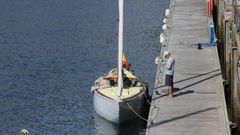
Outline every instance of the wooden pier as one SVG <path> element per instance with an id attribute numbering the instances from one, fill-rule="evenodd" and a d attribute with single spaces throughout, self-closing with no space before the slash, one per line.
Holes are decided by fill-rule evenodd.
<path id="1" fill-rule="evenodd" d="M 174 98 L 168 97 L 166 87 L 164 87 L 163 68 L 159 62 L 155 87 L 149 114 L 146 134 L 149 135 L 230 135 L 229 123 L 224 94 L 223 83 L 217 50 L 217 46 L 210 47 L 205 44 L 209 42 L 209 25 L 211 22 L 211 18 L 206 16 L 206 0 L 172 0 L 170 7 L 172 14 L 169 19 L 169 23 L 168 24 L 170 28 L 167 35 L 168 40 L 166 46 L 161 49 L 164 50 L 169 50 L 173 55 L 176 61 L 175 67 L 174 86 L 176 89 Z M 203 45 L 201 50 L 197 48 L 197 43 Z"/>

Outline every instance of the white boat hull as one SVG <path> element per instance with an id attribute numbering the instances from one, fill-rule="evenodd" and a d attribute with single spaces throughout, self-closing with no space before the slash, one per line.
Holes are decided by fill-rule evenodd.
<path id="1" fill-rule="evenodd" d="M 144 93 L 139 94 L 129 99 L 127 99 L 124 101 L 119 102 L 108 98 L 101 95 L 95 91 L 94 94 L 94 108 L 97 114 L 109 121 L 113 122 L 114 123 L 120 123 L 137 117 L 137 115 L 132 111 L 134 110 L 137 114 L 141 114 L 144 112 L 145 104 L 145 98 Z M 127 105 L 129 104 L 133 109 L 133 110 Z"/>

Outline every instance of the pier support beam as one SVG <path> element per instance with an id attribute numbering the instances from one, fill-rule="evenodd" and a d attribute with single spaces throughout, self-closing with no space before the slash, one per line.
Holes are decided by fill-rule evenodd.
<path id="1" fill-rule="evenodd" d="M 240 89 L 239 72 L 240 68 L 239 68 L 240 46 L 240 11 L 240 0 L 215 0 L 214 2 L 215 10 L 214 15 L 213 15 L 215 19 L 214 21 L 216 25 L 218 39 L 222 42 L 222 46 L 219 47 L 220 56 L 222 56 L 222 60 L 223 78 L 229 83 L 229 87 L 225 90 L 226 93 L 230 93 L 231 94 L 227 94 L 227 98 L 229 98 L 228 107 L 229 113 L 229 117 L 233 124 L 233 125 L 237 125 L 232 127 L 232 135 L 236 135 L 240 134 Z"/>

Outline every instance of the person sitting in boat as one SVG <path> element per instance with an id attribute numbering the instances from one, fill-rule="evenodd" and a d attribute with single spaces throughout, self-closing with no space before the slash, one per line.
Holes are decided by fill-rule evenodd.
<path id="1" fill-rule="evenodd" d="M 128 65 L 124 63 L 123 64 L 123 69 L 125 69 L 129 71 L 129 65 Z"/>
<path id="2" fill-rule="evenodd" d="M 129 65 L 123 52 L 122 61 L 122 65 L 123 69 L 125 69 L 129 71 Z"/>
<path id="3" fill-rule="evenodd" d="M 133 74 L 134 71 L 131 66 L 131 64 L 127 62 L 125 55 L 123 53 L 122 64 L 123 69 L 127 69 L 125 70 L 132 72 Z"/>

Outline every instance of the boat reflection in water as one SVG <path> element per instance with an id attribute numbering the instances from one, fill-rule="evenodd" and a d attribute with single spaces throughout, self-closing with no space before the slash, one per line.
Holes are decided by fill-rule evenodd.
<path id="1" fill-rule="evenodd" d="M 91 131 L 95 132 L 91 134 L 100 135 L 134 135 L 139 135 L 139 133 L 144 133 L 146 126 L 147 123 L 144 121 L 138 118 L 134 119 L 130 121 L 128 121 L 124 123 L 119 124 L 115 124 L 102 118 L 97 114 L 94 111 L 94 130 Z"/>

